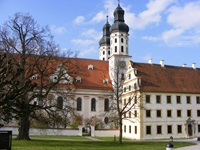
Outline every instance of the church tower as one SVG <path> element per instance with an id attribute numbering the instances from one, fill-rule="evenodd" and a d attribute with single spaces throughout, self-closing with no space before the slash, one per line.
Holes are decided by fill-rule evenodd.
<path id="1" fill-rule="evenodd" d="M 108 61 L 108 60 L 110 57 L 110 27 L 111 27 L 108 21 L 108 15 L 107 17 L 107 21 L 105 25 L 103 27 L 103 35 L 99 42 L 99 54 L 100 52 L 99 56 L 100 60 L 103 60 Z"/>
<path id="2" fill-rule="evenodd" d="M 109 69 L 109 73 L 112 79 L 115 78 L 116 70 L 117 67 L 119 71 L 120 69 L 120 73 L 123 76 L 127 69 L 127 67 L 128 63 L 131 58 L 131 56 L 129 56 L 128 44 L 129 28 L 124 19 L 124 11 L 121 7 L 119 3 L 117 7 L 114 11 L 114 22 L 110 28 L 110 50 Z"/>

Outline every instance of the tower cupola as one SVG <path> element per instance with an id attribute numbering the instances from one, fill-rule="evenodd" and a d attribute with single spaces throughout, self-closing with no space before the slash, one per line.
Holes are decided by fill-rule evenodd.
<path id="1" fill-rule="evenodd" d="M 129 28 L 127 24 L 125 24 L 124 15 L 124 11 L 121 7 L 119 3 L 118 6 L 115 10 L 113 14 L 114 14 L 114 22 L 110 29 L 111 34 L 113 32 L 124 32 L 128 33 L 129 32 Z"/>
<path id="2" fill-rule="evenodd" d="M 103 27 L 103 35 L 99 42 L 99 46 L 108 45 L 110 45 L 110 27 L 111 27 L 108 21 L 108 15 L 107 17 L 107 21 L 105 25 Z"/>

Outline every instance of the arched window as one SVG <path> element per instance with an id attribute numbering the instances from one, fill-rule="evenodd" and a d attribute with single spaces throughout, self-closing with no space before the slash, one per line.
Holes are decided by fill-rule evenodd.
<path id="1" fill-rule="evenodd" d="M 104 119 L 105 124 L 108 124 L 109 120 L 108 116 L 107 118 L 106 116 Z"/>
<path id="2" fill-rule="evenodd" d="M 82 109 L 82 100 L 79 96 L 79 98 L 77 98 L 77 111 L 81 111 Z"/>
<path id="3" fill-rule="evenodd" d="M 121 37 L 121 43 L 125 42 L 124 41 L 123 37 L 122 39 Z"/>
<path id="4" fill-rule="evenodd" d="M 115 43 L 117 43 L 117 38 L 115 38 Z"/>
<path id="5" fill-rule="evenodd" d="M 91 111 L 96 111 L 96 100 L 97 99 L 93 98 L 91 100 Z"/>
<path id="6" fill-rule="evenodd" d="M 63 99 L 60 95 L 57 99 L 57 108 L 59 109 L 63 109 Z"/>
<path id="7" fill-rule="evenodd" d="M 121 51 L 123 54 L 124 50 L 124 47 L 122 45 L 121 47 Z"/>
<path id="8" fill-rule="evenodd" d="M 104 101 L 104 111 L 109 111 L 109 101 L 110 100 L 106 99 Z"/>

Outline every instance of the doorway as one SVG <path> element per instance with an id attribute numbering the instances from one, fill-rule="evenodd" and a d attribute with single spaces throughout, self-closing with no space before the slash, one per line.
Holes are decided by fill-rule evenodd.
<path id="1" fill-rule="evenodd" d="M 188 134 L 189 136 L 193 136 L 193 134 L 192 125 L 190 123 L 188 126 Z"/>

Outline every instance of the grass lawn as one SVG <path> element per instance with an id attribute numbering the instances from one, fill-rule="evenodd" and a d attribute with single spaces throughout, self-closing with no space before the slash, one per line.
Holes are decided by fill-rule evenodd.
<path id="1" fill-rule="evenodd" d="M 31 141 L 21 141 L 13 140 L 12 143 L 12 150 L 114 150 L 134 150 L 161 150 L 165 149 L 166 145 L 166 142 L 158 142 L 154 141 L 150 142 L 132 141 L 128 140 L 123 142 L 123 144 L 119 144 L 118 142 L 114 142 L 114 141 L 110 139 L 103 141 L 88 141 L 88 139 L 84 137 L 80 137 L 54 136 L 33 136 Z M 178 142 L 174 142 L 174 148 L 182 147 L 184 146 L 193 145 L 190 143 Z"/>

